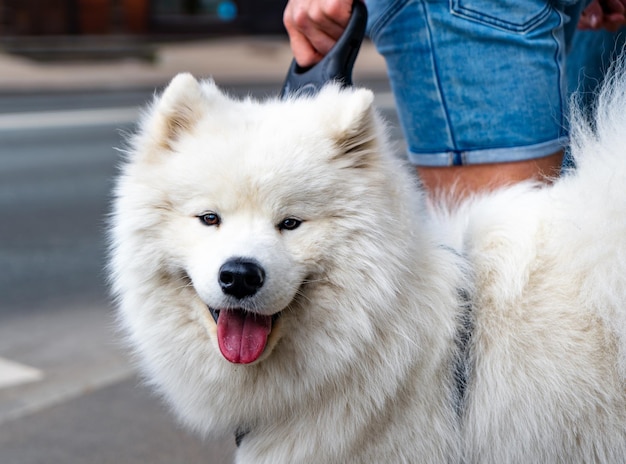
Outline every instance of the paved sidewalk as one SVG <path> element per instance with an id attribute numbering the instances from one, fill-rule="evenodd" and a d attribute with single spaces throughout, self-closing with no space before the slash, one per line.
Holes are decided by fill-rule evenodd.
<path id="1" fill-rule="evenodd" d="M 283 37 L 237 37 L 155 45 L 155 62 L 135 59 L 123 59 L 87 62 L 66 61 L 40 62 L 0 52 L 0 93 L 7 94 L 18 92 L 45 91 L 100 90 L 140 87 L 156 87 L 164 85 L 177 73 L 187 71 L 199 77 L 212 76 L 218 83 L 281 82 L 286 73 L 292 58 L 287 39 Z M 354 79 L 384 78 L 386 74 L 384 61 L 369 41 L 363 43 L 354 71 Z"/>

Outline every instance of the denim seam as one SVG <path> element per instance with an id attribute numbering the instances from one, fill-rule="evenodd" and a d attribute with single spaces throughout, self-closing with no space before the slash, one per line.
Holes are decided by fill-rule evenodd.
<path id="1" fill-rule="evenodd" d="M 377 21 L 373 23 L 369 29 L 368 34 L 370 38 L 373 42 L 378 42 L 378 36 L 382 31 L 386 25 L 390 23 L 402 9 L 406 7 L 412 0 L 399 0 L 399 1 L 392 3 L 387 10 L 382 13 Z"/>
<path id="2" fill-rule="evenodd" d="M 548 141 L 526 146 L 492 148 L 486 149 L 456 151 L 448 150 L 442 152 L 420 153 L 415 152 L 409 149 L 408 154 L 409 160 L 412 164 L 426 166 L 449 166 L 488 163 L 501 162 L 499 163 L 519 161 L 542 158 L 553 154 L 556 150 L 561 149 L 567 144 L 569 138 L 562 136 Z M 508 155 L 505 160 L 502 154 Z"/>
<path id="3" fill-rule="evenodd" d="M 448 134 L 448 137 L 452 145 L 456 148 L 457 144 L 455 139 L 447 103 L 441 81 L 436 49 L 434 45 L 432 32 L 431 17 L 428 10 L 425 5 L 423 0 L 419 2 L 424 15 L 427 28 L 429 42 L 431 53 L 431 57 L 433 65 L 437 87 L 438 94 L 444 111 L 446 122 L 446 130 Z"/>
<path id="4" fill-rule="evenodd" d="M 559 16 L 559 27 L 552 30 L 552 37 L 556 44 L 555 61 L 558 73 L 559 97 L 559 102 L 561 109 L 561 114 L 559 124 L 562 129 L 565 123 L 564 118 L 565 118 L 566 108 L 564 99 L 566 91 L 565 74 L 562 65 L 561 55 L 564 51 L 561 43 L 556 36 L 556 31 L 558 30 L 562 31 L 565 21 L 563 13 L 560 10 L 556 9 L 555 10 Z"/>
<path id="5" fill-rule="evenodd" d="M 527 22 L 523 24 L 518 24 L 511 22 L 486 14 L 482 12 L 463 7 L 458 4 L 458 0 L 450 0 L 449 3 L 451 13 L 456 16 L 478 23 L 504 31 L 525 34 L 531 31 L 543 22 L 549 15 L 551 11 L 550 3 L 546 3 L 546 6 Z"/>

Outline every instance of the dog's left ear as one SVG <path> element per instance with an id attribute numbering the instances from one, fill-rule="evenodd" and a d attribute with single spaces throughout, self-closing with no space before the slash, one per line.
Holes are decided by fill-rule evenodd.
<path id="1" fill-rule="evenodd" d="M 183 73 L 174 77 L 161 96 L 157 97 L 144 120 L 141 132 L 143 137 L 147 138 L 146 145 L 159 152 L 173 150 L 173 145 L 184 133 L 191 132 L 210 108 L 213 103 L 224 97 L 213 81 L 209 80 L 198 82 L 191 74 Z"/>
<path id="2" fill-rule="evenodd" d="M 154 109 L 154 117 L 151 132 L 157 143 L 163 148 L 170 150 L 172 142 L 177 141 L 183 132 L 190 131 L 203 114 L 203 106 L 204 95 L 200 84 L 191 74 L 185 73 L 176 76 L 167 87 L 158 101 Z"/>
<path id="3" fill-rule="evenodd" d="M 374 95 L 369 89 L 346 89 L 339 91 L 339 95 L 334 95 L 336 112 L 333 119 L 332 135 L 339 150 L 337 158 L 344 162 L 349 161 L 351 167 L 360 168 L 371 166 L 379 149 L 379 142 L 378 131 L 380 126 L 377 122 L 377 115 L 373 107 Z"/>

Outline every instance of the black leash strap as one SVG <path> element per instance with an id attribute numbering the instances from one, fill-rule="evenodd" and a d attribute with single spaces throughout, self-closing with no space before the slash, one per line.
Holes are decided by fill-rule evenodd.
<path id="1" fill-rule="evenodd" d="M 327 82 L 338 81 L 344 86 L 352 86 L 352 70 L 365 34 L 367 19 L 367 8 L 362 0 L 354 0 L 352 12 L 348 25 L 336 44 L 320 62 L 310 67 L 304 68 L 299 66 L 294 59 L 291 64 L 280 94 L 281 98 L 296 95 L 315 95 Z"/>

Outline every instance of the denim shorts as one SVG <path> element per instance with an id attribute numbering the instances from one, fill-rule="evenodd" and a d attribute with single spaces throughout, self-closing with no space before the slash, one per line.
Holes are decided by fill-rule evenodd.
<path id="1" fill-rule="evenodd" d="M 446 166 L 527 160 L 546 156 L 561 150 L 567 142 L 566 117 L 567 95 L 567 79 L 565 73 L 567 50 L 583 7 L 583 2 L 556 0 L 365 0 L 369 11 L 368 34 L 385 59 L 411 163 L 424 166 Z"/>

